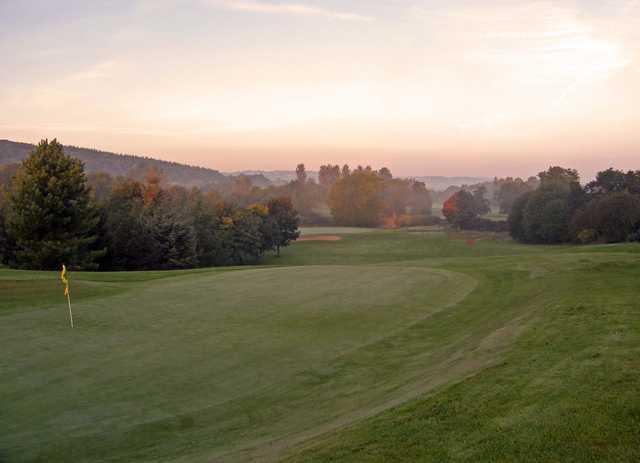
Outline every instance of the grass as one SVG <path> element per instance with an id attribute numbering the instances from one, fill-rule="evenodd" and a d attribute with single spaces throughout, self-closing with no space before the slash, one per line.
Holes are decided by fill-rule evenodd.
<path id="1" fill-rule="evenodd" d="M 495 211 L 493 211 L 483 216 L 483 218 L 488 219 L 494 221 L 506 221 L 508 218 L 508 214 L 502 213 Z"/>
<path id="2" fill-rule="evenodd" d="M 310 226 L 300 228 L 301 236 L 314 235 L 342 235 L 359 234 L 372 232 L 377 229 L 371 228 L 345 227 Z"/>
<path id="3" fill-rule="evenodd" d="M 54 273 L 0 270 L 0 366 L 1 372 L 0 461 L 73 461 L 317 461 L 637 461 L 640 457 L 640 245 L 579 246 L 521 246 L 497 235 L 485 234 L 471 247 L 462 236 L 430 231 L 381 231 L 353 234 L 332 231 L 344 237 L 338 242 L 299 242 L 257 268 L 211 269 L 180 272 L 72 273 L 76 329 L 69 330 L 59 283 Z"/>

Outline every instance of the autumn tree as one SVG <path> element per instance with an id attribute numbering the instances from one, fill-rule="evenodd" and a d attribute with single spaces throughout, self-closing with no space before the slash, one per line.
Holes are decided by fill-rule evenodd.
<path id="1" fill-rule="evenodd" d="M 461 228 L 465 228 L 469 227 L 473 220 L 479 215 L 478 210 L 478 202 L 472 193 L 465 190 L 460 190 L 452 195 L 444 202 L 442 212 L 448 222 L 457 227 Z"/>
<path id="2" fill-rule="evenodd" d="M 384 206 L 383 192 L 384 188 L 384 182 L 381 177 L 371 170 L 359 169 L 348 175 L 341 177 L 334 185 L 329 194 L 329 206 L 336 223 L 343 225 L 360 226 L 374 226 L 379 225 Z"/>

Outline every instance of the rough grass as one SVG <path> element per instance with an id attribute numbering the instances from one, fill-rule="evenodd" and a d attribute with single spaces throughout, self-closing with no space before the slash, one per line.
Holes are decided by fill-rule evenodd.
<path id="1" fill-rule="evenodd" d="M 59 282 L 53 273 L 0 270 L 1 405 L 0 461 L 62 462 L 119 461 L 341 461 L 637 461 L 640 457 L 640 245 L 526 247 L 493 235 L 478 240 L 475 246 L 438 232 L 377 231 L 372 233 L 344 234 L 341 242 L 298 242 L 260 268 L 221 269 L 178 272 L 74 273 L 72 283 L 77 329 L 69 330 Z"/>

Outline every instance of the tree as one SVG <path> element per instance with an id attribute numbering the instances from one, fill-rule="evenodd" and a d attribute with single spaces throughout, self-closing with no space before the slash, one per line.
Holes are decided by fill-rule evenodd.
<path id="1" fill-rule="evenodd" d="M 391 171 L 386 167 L 381 167 L 378 172 L 379 176 L 385 180 L 391 180 L 393 177 Z"/>
<path id="2" fill-rule="evenodd" d="M 476 197 L 472 194 L 465 190 L 460 190 L 452 195 L 451 197 L 444 202 L 442 212 L 449 223 L 459 228 L 469 228 L 472 222 L 478 215 L 478 202 Z"/>
<path id="3" fill-rule="evenodd" d="M 264 252 L 264 237 L 261 231 L 263 220 L 262 213 L 254 209 L 238 209 L 225 223 L 228 232 L 227 239 L 229 254 L 230 264 L 237 265 L 254 264 L 261 258 Z"/>
<path id="4" fill-rule="evenodd" d="M 240 176 L 234 177 L 231 189 L 231 198 L 236 202 L 240 204 L 246 204 L 246 199 L 251 193 L 253 185 L 252 184 L 250 178 L 244 175 L 238 175 Z"/>
<path id="5" fill-rule="evenodd" d="M 499 209 L 501 213 L 508 214 L 510 213 L 515 201 L 524 194 L 537 188 L 537 181 L 533 182 L 529 181 L 525 182 L 520 178 L 512 179 L 514 178 L 505 178 L 500 184 L 496 197 Z"/>
<path id="6" fill-rule="evenodd" d="M 411 204 L 413 198 L 412 195 L 412 189 L 409 180 L 399 179 L 393 179 L 389 176 L 385 177 L 378 174 L 383 181 L 384 213 L 386 217 L 395 217 L 406 213 L 408 208 Z"/>
<path id="7" fill-rule="evenodd" d="M 524 210 L 531 196 L 532 192 L 527 192 L 515 199 L 512 205 L 509 213 L 507 222 L 508 222 L 510 234 L 514 239 L 521 241 L 526 241 L 526 238 L 524 226 Z"/>
<path id="8" fill-rule="evenodd" d="M 411 189 L 411 197 L 409 205 L 413 214 L 429 216 L 432 214 L 432 206 L 433 202 L 430 191 L 428 191 L 424 182 L 414 181 L 410 181 Z"/>
<path id="9" fill-rule="evenodd" d="M 305 165 L 301 163 L 297 165 L 296 170 L 296 176 L 297 180 L 300 184 L 304 184 L 307 180 L 307 175 L 305 167 Z"/>
<path id="10" fill-rule="evenodd" d="M 328 189 L 337 181 L 341 174 L 339 165 L 333 165 L 330 164 L 326 165 L 321 165 L 318 175 L 318 180 L 320 185 Z"/>
<path id="11" fill-rule="evenodd" d="M 473 191 L 474 207 L 476 214 L 481 216 L 489 213 L 491 210 L 489 202 L 485 197 L 487 189 L 483 184 Z"/>
<path id="12" fill-rule="evenodd" d="M 98 212 L 90 197 L 82 162 L 65 155 L 61 144 L 54 139 L 51 143 L 43 139 L 23 163 L 13 182 L 12 188 L 7 199 L 7 230 L 16 243 L 16 258 L 18 265 L 38 269 L 57 269 L 62 262 L 72 267 L 94 268 L 96 259 L 104 254 L 103 250 L 91 249 L 97 238 Z"/>
<path id="13" fill-rule="evenodd" d="M 619 170 L 614 170 L 612 167 L 598 173 L 595 180 L 586 185 L 585 191 L 588 195 L 593 196 L 625 191 L 634 194 L 640 195 L 640 171 L 629 171 L 625 173 Z"/>
<path id="14" fill-rule="evenodd" d="M 278 257 L 280 254 L 280 248 L 288 245 L 299 237 L 300 233 L 298 229 L 299 223 L 299 219 L 298 214 L 294 208 L 290 199 L 286 197 L 271 199 L 267 205 L 268 213 L 267 222 L 270 233 L 266 238 L 270 247 L 275 247 Z"/>
<path id="15" fill-rule="evenodd" d="M 154 268 L 157 260 L 154 239 L 148 223 L 144 218 L 144 187 L 141 183 L 127 179 L 119 179 L 115 184 L 109 197 L 103 207 L 103 226 L 104 240 L 107 244 L 107 252 L 101 266 L 117 270 L 130 270 Z"/>
<path id="16" fill-rule="evenodd" d="M 3 186 L 0 184 L 0 264 L 10 265 L 14 262 L 15 245 L 7 230 L 5 220 L 6 201 L 5 198 L 6 193 Z"/>
<path id="17" fill-rule="evenodd" d="M 344 164 L 341 170 L 341 177 L 348 177 L 350 174 L 350 169 L 349 165 L 345 164 Z"/>
<path id="18" fill-rule="evenodd" d="M 541 186 L 549 186 L 553 184 L 558 184 L 569 185 L 579 183 L 579 176 L 577 170 L 564 168 L 558 166 L 554 166 L 538 174 Z"/>
<path id="19" fill-rule="evenodd" d="M 538 189 L 525 195 L 524 200 L 515 202 L 509 218 L 509 223 L 513 237 L 525 242 L 536 243 L 560 243 L 569 241 L 571 236 L 570 229 L 570 224 L 573 214 L 585 203 L 585 195 L 580 185 L 577 170 L 552 167 L 546 171 L 539 174 L 540 182 Z"/>
<path id="20" fill-rule="evenodd" d="M 94 172 L 87 175 L 87 182 L 91 190 L 91 196 L 94 201 L 98 203 L 101 203 L 107 200 L 113 188 L 114 180 L 112 176 L 104 172 Z"/>
<path id="21" fill-rule="evenodd" d="M 334 219 L 338 224 L 356 226 L 377 226 L 380 222 L 384 204 L 383 197 L 384 181 L 372 170 L 359 169 L 339 179 L 333 186 L 329 195 L 329 205 Z"/>
<path id="22" fill-rule="evenodd" d="M 589 194 L 594 195 L 625 191 L 626 187 L 626 175 L 621 171 L 610 168 L 598 173 L 595 180 L 586 184 L 585 191 Z"/>
<path id="23" fill-rule="evenodd" d="M 214 265 L 218 251 L 216 232 L 220 229 L 224 206 L 222 198 L 216 192 L 210 192 L 203 194 L 195 188 L 191 193 L 189 200 L 190 208 L 195 235 L 198 266 L 207 266 Z"/>
<path id="24" fill-rule="evenodd" d="M 19 169 L 19 164 L 15 163 L 13 164 L 8 164 L 0 166 L 0 189 L 4 189 L 6 191 L 10 190 L 11 184 L 13 180 Z"/>
<path id="25" fill-rule="evenodd" d="M 640 197 L 625 191 L 615 191 L 601 196 L 592 200 L 582 208 L 574 215 L 571 226 L 573 237 L 581 241 L 585 241 L 582 237 L 587 236 L 592 240 L 604 241 L 609 243 L 625 241 L 635 232 L 640 229 Z"/>

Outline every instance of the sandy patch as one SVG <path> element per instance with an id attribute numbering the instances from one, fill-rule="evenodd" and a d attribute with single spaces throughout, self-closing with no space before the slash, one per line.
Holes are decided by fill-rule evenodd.
<path id="1" fill-rule="evenodd" d="M 302 236 L 295 240 L 300 242 L 303 241 L 338 241 L 342 239 L 340 236 L 334 235 L 309 235 L 307 236 Z"/>

